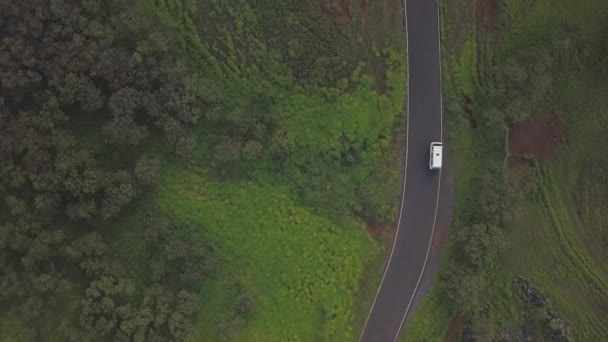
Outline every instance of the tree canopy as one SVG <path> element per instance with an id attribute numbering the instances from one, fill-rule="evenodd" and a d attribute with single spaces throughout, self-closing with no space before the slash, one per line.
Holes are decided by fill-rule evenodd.
<path id="1" fill-rule="evenodd" d="M 180 69 L 173 57 L 164 50 L 145 18 L 122 1 L 29 0 L 19 1 L 0 0 L 0 191 L 0 305 L 17 326 L 34 319 L 37 323 L 29 326 L 22 339 L 31 340 L 53 335 L 65 340 L 86 340 L 104 336 L 125 340 L 188 340 L 192 338 L 191 321 L 197 310 L 197 290 L 203 277 L 198 264 L 213 257 L 200 238 L 193 238 L 189 229 L 175 229 L 160 217 L 150 218 L 148 247 L 159 251 L 149 264 L 149 287 L 135 292 L 132 279 L 110 261 L 108 244 L 95 222 L 111 221 L 149 185 L 158 180 L 161 167 L 160 160 L 142 153 L 154 132 L 160 132 L 169 150 L 179 154 L 188 153 L 196 143 L 191 129 L 199 119 L 203 100 L 186 92 Z"/>

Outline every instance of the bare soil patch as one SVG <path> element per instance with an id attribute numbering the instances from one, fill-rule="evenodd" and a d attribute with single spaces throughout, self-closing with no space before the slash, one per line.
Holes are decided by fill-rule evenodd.
<path id="1" fill-rule="evenodd" d="M 447 237 L 449 228 L 446 224 L 436 224 L 435 231 L 431 241 L 431 254 L 436 257 L 439 257 L 447 241 Z"/>
<path id="2" fill-rule="evenodd" d="M 478 28 L 483 29 L 481 28 L 489 29 L 493 28 L 495 22 L 497 10 L 496 0 L 476 0 L 474 8 L 475 10 L 475 17 L 476 23 Z"/>
<path id="3" fill-rule="evenodd" d="M 395 12 L 398 7 L 398 4 L 396 0 L 384 0 L 383 5 L 383 23 L 382 27 L 384 32 L 388 32 L 390 30 L 390 26 L 395 22 Z"/>
<path id="4" fill-rule="evenodd" d="M 349 22 L 351 17 L 350 10 L 348 3 L 344 0 L 335 0 L 337 1 L 330 2 L 321 6 L 321 12 L 326 15 L 333 19 L 337 24 L 344 25 Z"/>
<path id="5" fill-rule="evenodd" d="M 366 222 L 366 226 L 368 234 L 374 238 L 380 240 L 387 251 L 391 249 L 393 237 L 391 235 L 393 231 L 384 227 Z"/>
<path id="6" fill-rule="evenodd" d="M 523 157 L 526 156 L 535 156 L 541 163 L 551 160 L 558 145 L 565 142 L 565 136 L 562 129 L 562 126 L 556 118 L 552 115 L 544 115 L 540 116 L 534 116 L 522 122 L 514 124 L 510 127 L 509 136 L 509 151 L 511 155 Z"/>
<path id="7" fill-rule="evenodd" d="M 369 27 L 372 17 L 372 15 L 368 0 L 361 0 L 360 4 L 360 8 L 361 14 L 363 20 L 363 24 L 364 32 L 368 33 L 369 31 Z"/>
<path id="8" fill-rule="evenodd" d="M 459 338 L 463 329 L 465 321 L 465 316 L 461 313 L 453 317 L 447 332 L 445 341 L 448 342 L 453 342 L 459 340 Z"/>

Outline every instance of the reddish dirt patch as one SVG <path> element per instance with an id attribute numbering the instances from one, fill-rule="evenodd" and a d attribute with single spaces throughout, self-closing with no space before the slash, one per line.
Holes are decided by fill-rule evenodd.
<path id="1" fill-rule="evenodd" d="M 383 30 L 384 32 L 388 32 L 393 22 L 394 24 L 395 12 L 396 8 L 397 10 L 397 1 L 395 0 L 384 0 L 383 5 Z"/>
<path id="2" fill-rule="evenodd" d="M 461 333 L 464 326 L 465 320 L 465 316 L 462 314 L 457 314 L 452 320 L 449 327 L 448 332 L 447 332 L 445 341 L 448 342 L 452 342 L 457 341 Z"/>
<path id="3" fill-rule="evenodd" d="M 439 261 L 442 252 L 447 242 L 451 221 L 451 217 L 453 202 L 453 197 L 454 181 L 451 167 L 452 163 L 451 158 L 446 158 L 446 164 L 448 168 L 444 169 L 441 181 L 441 187 L 439 196 L 439 203 L 435 225 L 435 229 L 431 243 L 431 258 Z"/>
<path id="4" fill-rule="evenodd" d="M 356 7 L 359 11 L 362 19 L 364 31 L 368 38 L 373 40 L 380 41 L 386 38 L 386 35 L 390 34 L 390 30 L 395 30 L 394 26 L 397 19 L 403 18 L 395 13 L 398 4 L 397 0 L 383 0 L 382 5 L 382 14 L 374 10 L 370 4 L 370 0 L 360 0 L 358 8 Z M 376 10 L 379 5 L 377 0 L 371 2 Z"/>
<path id="5" fill-rule="evenodd" d="M 393 238 L 391 235 L 392 231 L 386 229 L 380 226 L 376 225 L 366 222 L 366 226 L 368 234 L 372 237 L 381 241 L 386 250 L 390 250 L 392 248 Z"/>
<path id="6" fill-rule="evenodd" d="M 495 21 L 497 8 L 496 4 L 496 0 L 476 0 L 474 6 L 476 23 L 479 28 L 486 28 L 491 29 Z"/>
<path id="7" fill-rule="evenodd" d="M 351 17 L 350 12 L 349 6 L 346 0 L 337 0 L 321 6 L 321 12 L 331 18 L 337 23 L 341 25 L 348 23 Z"/>
<path id="8" fill-rule="evenodd" d="M 371 18 L 372 14 L 369 5 L 369 1 L 367 0 L 362 0 L 360 3 L 360 8 L 361 14 L 363 21 L 363 26 L 364 32 L 369 33 L 369 25 L 371 21 Z"/>
<path id="9" fill-rule="evenodd" d="M 435 232 L 432 238 L 431 245 L 431 252 L 433 256 L 439 256 L 442 251 L 443 247 L 445 244 L 448 231 L 448 227 L 444 227 L 444 225 L 438 224 L 436 226 Z"/>
<path id="10" fill-rule="evenodd" d="M 370 223 L 366 223 L 366 225 L 367 231 L 369 235 L 376 238 L 380 238 L 384 235 L 382 227 L 375 225 L 374 225 Z"/>
<path id="11" fill-rule="evenodd" d="M 509 151 L 512 156 L 534 156 L 541 162 L 545 162 L 551 159 L 558 145 L 566 141 L 562 129 L 562 125 L 551 115 L 533 117 L 522 122 L 511 125 L 509 133 Z"/>

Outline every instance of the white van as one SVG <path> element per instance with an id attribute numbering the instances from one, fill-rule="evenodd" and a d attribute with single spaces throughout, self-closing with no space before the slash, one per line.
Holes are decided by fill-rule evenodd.
<path id="1" fill-rule="evenodd" d="M 430 147 L 429 169 L 432 170 L 437 170 L 441 169 L 442 165 L 442 158 L 443 146 L 441 142 L 431 142 Z"/>

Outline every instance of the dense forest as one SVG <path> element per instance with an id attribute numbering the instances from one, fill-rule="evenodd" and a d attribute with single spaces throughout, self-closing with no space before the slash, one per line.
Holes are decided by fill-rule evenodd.
<path id="1" fill-rule="evenodd" d="M 0 340 L 144 341 L 234 340 L 349 339 L 363 311 L 354 304 L 354 297 L 370 295 L 359 291 L 362 272 L 381 270 L 381 243 L 369 237 L 364 227 L 386 227 L 393 222 L 398 195 L 400 144 L 395 138 L 401 130 L 404 77 L 400 12 L 377 5 L 361 7 L 357 1 L 335 7 L 322 2 L 272 1 L 192 1 L 0 0 L 0 265 Z"/>
<path id="2" fill-rule="evenodd" d="M 145 155 L 145 145 L 154 137 L 161 136 L 172 153 L 187 154 L 196 142 L 191 130 L 201 116 L 195 108 L 204 104 L 204 99 L 187 95 L 176 61 L 153 41 L 142 18 L 125 9 L 125 3 L 86 1 L 1 1 L 0 6 L 1 53 L 0 58 L 0 159 L 0 191 L 3 201 L 0 230 L 0 301 L 4 317 L 11 317 L 11 324 L 28 326 L 27 332 L 19 339 L 32 340 L 54 336 L 59 326 L 64 339 L 87 340 L 92 336 L 114 336 L 119 339 L 150 340 L 187 339 L 192 333 L 191 318 L 197 309 L 197 295 L 193 292 L 202 277 L 213 271 L 212 255 L 205 245 L 191 238 L 187 229 L 176 226 L 163 217 L 151 214 L 146 220 L 146 241 L 151 257 L 148 269 L 150 280 L 145 289 L 136 291 L 108 254 L 108 245 L 98 227 L 116 218 L 117 214 L 158 179 L 159 159 Z"/>

